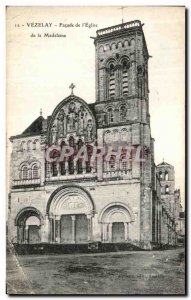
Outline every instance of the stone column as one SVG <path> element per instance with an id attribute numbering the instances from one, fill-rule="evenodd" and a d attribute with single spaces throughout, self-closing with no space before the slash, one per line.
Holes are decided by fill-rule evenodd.
<path id="1" fill-rule="evenodd" d="M 65 165 L 66 175 L 68 175 L 69 174 L 68 161 L 65 161 Z"/>
<path id="2" fill-rule="evenodd" d="M 19 227 L 21 226 L 17 226 L 17 243 L 19 243 L 19 244 L 23 243 L 24 239 L 23 237 L 24 233 L 23 230 L 24 232 L 24 227 L 23 226 Z"/>
<path id="3" fill-rule="evenodd" d="M 127 222 L 124 222 L 125 236 L 125 241 L 129 240 L 128 239 L 129 234 L 128 229 L 129 229 L 128 224 Z"/>
<path id="4" fill-rule="evenodd" d="M 96 164 L 94 159 L 91 159 L 90 162 L 91 169 L 91 173 L 95 173 L 96 171 Z"/>
<path id="5" fill-rule="evenodd" d="M 50 230 L 49 228 L 50 236 L 50 242 L 53 243 L 54 241 L 54 225 L 55 227 L 54 220 L 54 216 L 50 216 L 49 220 L 50 224 Z"/>
<path id="6" fill-rule="evenodd" d="M 91 223 L 91 228 L 92 226 L 91 232 L 92 234 L 91 239 L 94 241 L 102 241 L 103 239 L 104 224 L 103 223 L 99 223 L 98 216 L 97 212 L 94 212 L 94 217 L 92 214 Z"/>
<path id="7" fill-rule="evenodd" d="M 46 215 L 44 220 L 44 224 L 41 224 L 41 241 L 44 242 L 49 242 L 50 240 L 50 234 L 51 236 L 50 229 L 50 224 L 49 217 L 50 216 Z"/>
<path id="8" fill-rule="evenodd" d="M 109 224 L 102 223 L 102 240 L 104 243 L 107 239 L 107 225 Z"/>
<path id="9" fill-rule="evenodd" d="M 84 159 L 83 160 L 82 162 L 83 174 L 87 173 L 86 172 L 86 163 Z"/>
<path id="10" fill-rule="evenodd" d="M 77 161 L 78 160 L 74 159 L 74 175 L 77 175 L 78 171 L 77 173 Z"/>
<path id="11" fill-rule="evenodd" d="M 88 225 L 88 241 L 91 241 L 92 239 L 92 215 L 87 215 Z"/>
<path id="12" fill-rule="evenodd" d="M 59 161 L 57 164 L 58 175 L 56 176 L 60 177 L 61 173 L 61 169 Z"/>
<path id="13" fill-rule="evenodd" d="M 47 178 L 51 177 L 51 164 L 48 162 L 46 162 L 46 176 Z"/>
<path id="14" fill-rule="evenodd" d="M 56 243 L 60 243 L 60 216 L 56 216 L 55 221 L 55 241 Z"/>
<path id="15" fill-rule="evenodd" d="M 27 244 L 29 243 L 29 232 L 28 234 L 29 226 L 27 225 L 25 225 L 25 233 L 24 238 L 25 236 L 24 241 L 24 243 Z"/>
<path id="16" fill-rule="evenodd" d="M 54 244 L 56 241 L 56 223 L 55 216 L 53 216 L 53 234 Z"/>
<path id="17" fill-rule="evenodd" d="M 72 221 L 72 243 L 75 243 L 76 238 L 75 233 L 75 227 L 76 217 L 74 214 L 72 217 L 71 215 Z"/>
<path id="18" fill-rule="evenodd" d="M 109 225 L 109 229 L 108 236 L 109 238 L 109 242 L 112 242 L 112 223 L 109 223 L 108 227 Z"/>

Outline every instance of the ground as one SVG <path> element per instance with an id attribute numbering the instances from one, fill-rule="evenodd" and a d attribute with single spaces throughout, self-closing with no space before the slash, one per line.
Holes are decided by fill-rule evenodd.
<path id="1" fill-rule="evenodd" d="M 7 293 L 12 294 L 108 294 L 185 294 L 185 277 L 184 248 L 179 249 L 160 251 L 134 251 L 110 253 L 84 254 L 43 255 L 18 256 L 14 256 L 9 253 L 7 256 Z"/>

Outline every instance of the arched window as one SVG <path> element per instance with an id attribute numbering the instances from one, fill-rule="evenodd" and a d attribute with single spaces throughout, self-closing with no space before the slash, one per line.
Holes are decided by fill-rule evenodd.
<path id="1" fill-rule="evenodd" d="M 112 108 L 109 108 L 108 111 L 108 122 L 109 124 L 114 122 L 114 113 Z"/>
<path id="2" fill-rule="evenodd" d="M 163 175 L 161 170 L 159 173 L 159 179 L 162 180 L 163 179 Z"/>
<path id="3" fill-rule="evenodd" d="M 24 165 L 21 170 L 21 177 L 23 180 L 28 179 L 28 167 L 25 165 Z"/>
<path id="4" fill-rule="evenodd" d="M 83 159 L 81 158 L 79 158 L 77 164 L 77 170 L 78 174 L 84 173 L 83 172 Z M 78 144 L 78 152 L 83 145 L 83 143 L 81 139 L 79 139 Z"/>
<path id="5" fill-rule="evenodd" d="M 70 136 L 69 141 L 69 145 L 70 147 L 74 147 L 74 137 Z"/>
<path id="6" fill-rule="evenodd" d="M 65 163 L 66 159 L 67 158 L 63 157 L 61 162 L 60 163 L 60 173 L 61 175 L 65 175 L 66 173 Z M 61 144 L 61 149 L 66 146 L 66 143 L 63 141 Z"/>
<path id="7" fill-rule="evenodd" d="M 33 146 L 33 150 L 36 150 L 40 148 L 40 143 L 38 139 L 36 139 L 35 141 L 34 139 Z"/>
<path id="8" fill-rule="evenodd" d="M 165 180 L 168 181 L 169 179 L 169 175 L 167 171 L 165 171 Z"/>
<path id="9" fill-rule="evenodd" d="M 69 174 L 74 174 L 74 155 L 70 155 L 72 156 L 69 156 L 68 163 Z M 69 146 L 73 148 L 74 148 L 75 144 L 74 143 L 74 138 L 71 136 L 70 135 L 69 142 Z"/>
<path id="10" fill-rule="evenodd" d="M 109 88 L 108 95 L 110 99 L 115 97 L 115 72 L 114 65 L 112 62 L 109 66 Z"/>
<path id="11" fill-rule="evenodd" d="M 104 52 L 104 48 L 105 47 L 101 46 L 99 48 L 99 53 L 103 53 Z"/>
<path id="12" fill-rule="evenodd" d="M 123 61 L 122 68 L 122 92 L 123 96 L 129 95 L 128 94 L 128 70 L 127 61 L 125 61 L 127 60 Z"/>
<path id="13" fill-rule="evenodd" d="M 126 151 L 123 151 L 125 152 L 121 155 L 120 162 L 120 170 L 125 171 L 130 170 L 131 168 L 130 154 L 129 153 L 129 157 Z"/>
<path id="14" fill-rule="evenodd" d="M 125 106 L 121 106 L 120 111 L 120 121 L 125 121 L 126 119 L 126 107 Z"/>
<path id="15" fill-rule="evenodd" d="M 22 141 L 21 144 L 20 150 L 22 151 L 26 150 L 26 145 L 25 141 Z"/>
<path id="16" fill-rule="evenodd" d="M 31 149 L 31 141 L 28 141 L 27 144 L 27 151 L 30 151 Z"/>
<path id="17" fill-rule="evenodd" d="M 36 139 L 33 143 L 33 150 L 36 150 Z"/>
<path id="18" fill-rule="evenodd" d="M 57 161 L 56 159 L 53 163 L 52 161 L 52 176 L 57 176 L 58 174 L 58 170 Z M 59 151 L 55 149 L 56 150 L 54 150 L 51 152 L 50 157 L 54 159 L 59 157 L 60 156 L 60 152 Z"/>
<path id="19" fill-rule="evenodd" d="M 131 39 L 130 44 L 132 49 L 134 49 L 135 45 L 135 39 Z"/>
<path id="20" fill-rule="evenodd" d="M 39 169 L 37 165 L 38 164 L 36 164 L 32 166 L 32 178 L 35 179 L 39 178 Z"/>
<path id="21" fill-rule="evenodd" d="M 109 167 L 110 171 L 114 171 L 115 169 L 115 157 L 113 156 L 112 155 L 109 161 Z"/>
<path id="22" fill-rule="evenodd" d="M 58 175 L 57 162 L 53 162 L 52 165 L 52 176 L 54 176 L 54 177 Z"/>
<path id="23" fill-rule="evenodd" d="M 165 187 L 165 194 L 169 194 L 169 186 L 167 184 Z"/>
<path id="24" fill-rule="evenodd" d="M 90 173 L 92 168 L 91 167 L 91 155 L 92 157 L 93 147 L 91 145 L 87 145 L 87 151 L 88 157 L 88 161 L 86 161 L 86 173 Z"/>

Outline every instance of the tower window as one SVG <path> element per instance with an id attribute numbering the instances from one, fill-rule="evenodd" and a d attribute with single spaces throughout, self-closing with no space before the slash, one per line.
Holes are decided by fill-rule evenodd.
<path id="1" fill-rule="evenodd" d="M 125 121 L 126 119 L 126 110 L 125 106 L 122 106 L 120 109 L 120 121 Z"/>
<path id="2" fill-rule="evenodd" d="M 128 72 L 127 61 L 125 61 L 123 62 L 122 73 L 122 92 L 123 96 L 128 95 Z"/>
<path id="3" fill-rule="evenodd" d="M 115 96 L 115 75 L 114 64 L 110 64 L 109 71 L 109 98 L 114 98 Z"/>
<path id="4" fill-rule="evenodd" d="M 168 181 L 169 179 L 169 175 L 167 171 L 165 173 L 165 180 Z"/>
<path id="5" fill-rule="evenodd" d="M 169 186 L 167 184 L 165 187 L 165 194 L 169 194 Z"/>
<path id="6" fill-rule="evenodd" d="M 108 122 L 109 124 L 114 122 L 114 113 L 112 108 L 111 107 L 108 111 Z"/>

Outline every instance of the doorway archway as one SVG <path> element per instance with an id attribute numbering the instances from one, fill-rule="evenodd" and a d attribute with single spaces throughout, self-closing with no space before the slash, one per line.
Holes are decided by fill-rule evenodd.
<path id="1" fill-rule="evenodd" d="M 129 237 L 129 224 L 134 221 L 134 215 L 130 208 L 125 204 L 120 202 L 116 202 L 108 205 L 104 208 L 100 214 L 99 219 L 99 221 L 102 225 L 102 242 L 122 243 L 127 241 Z"/>
<path id="2" fill-rule="evenodd" d="M 32 207 L 28 207 L 23 209 L 17 214 L 15 221 L 15 225 L 17 226 L 17 243 L 22 244 L 36 244 L 41 242 L 41 227 L 43 224 L 43 217 L 42 215 L 36 208 Z"/>
<path id="3" fill-rule="evenodd" d="M 80 187 L 76 186 L 68 186 L 66 187 L 62 187 L 56 190 L 51 196 L 48 202 L 47 207 L 47 215 L 49 216 L 50 224 L 50 230 L 51 242 L 54 243 L 72 244 L 85 243 L 91 241 L 92 235 L 92 219 L 94 211 L 94 206 L 91 197 L 88 192 Z"/>

